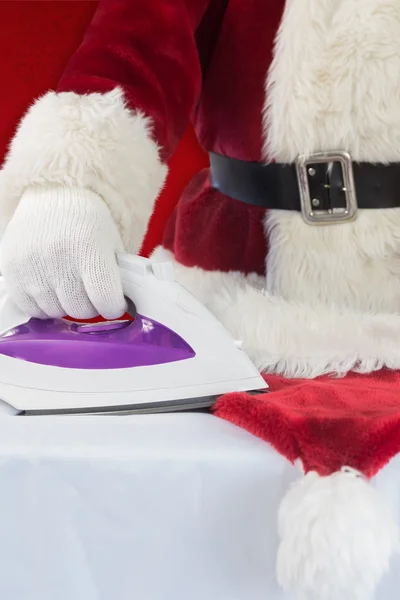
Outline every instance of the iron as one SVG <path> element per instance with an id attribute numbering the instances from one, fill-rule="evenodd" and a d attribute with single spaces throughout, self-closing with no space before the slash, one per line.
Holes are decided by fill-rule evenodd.
<path id="1" fill-rule="evenodd" d="M 19 415 L 128 412 L 159 412 L 210 407 L 220 395 L 231 392 L 267 390 L 268 386 L 241 347 L 241 342 L 235 341 L 217 319 L 190 293 L 175 281 L 172 264 L 124 254 L 118 258 L 128 309 L 133 319 L 92 324 L 84 324 L 63 319 L 42 320 L 29 318 L 18 310 L 7 295 L 4 282 L 0 280 L 0 401 L 7 410 Z"/>

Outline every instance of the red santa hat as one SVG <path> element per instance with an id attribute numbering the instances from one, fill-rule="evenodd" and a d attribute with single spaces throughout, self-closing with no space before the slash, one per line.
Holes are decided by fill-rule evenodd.
<path id="1" fill-rule="evenodd" d="M 371 600 L 382 577 L 389 570 L 391 558 L 400 550 L 399 526 L 393 515 L 387 498 L 377 490 L 371 478 L 394 456 L 400 451 L 400 410 L 396 388 L 400 382 L 400 374 L 387 372 L 368 377 L 351 375 L 342 380 L 288 380 L 274 376 L 266 376 L 271 393 L 251 397 L 245 394 L 233 394 L 221 399 L 216 405 L 215 414 L 236 424 L 261 437 L 302 470 L 302 475 L 286 493 L 281 503 L 277 517 L 280 541 L 277 558 L 277 578 L 282 588 L 298 600 Z M 357 468 L 345 466 L 347 461 Z"/>

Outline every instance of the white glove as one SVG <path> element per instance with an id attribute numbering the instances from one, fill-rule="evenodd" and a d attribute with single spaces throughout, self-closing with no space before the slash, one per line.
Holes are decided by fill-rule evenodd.
<path id="1" fill-rule="evenodd" d="M 6 230 L 0 246 L 0 269 L 11 297 L 17 306 L 28 315 L 41 318 L 68 316 L 79 319 L 85 319 L 100 315 L 108 319 L 119 318 L 125 311 L 125 303 L 116 256 L 122 249 L 122 242 L 116 226 L 106 205 L 98 195 L 87 189 L 48 184 L 30 188 L 23 194 L 17 209 Z"/>

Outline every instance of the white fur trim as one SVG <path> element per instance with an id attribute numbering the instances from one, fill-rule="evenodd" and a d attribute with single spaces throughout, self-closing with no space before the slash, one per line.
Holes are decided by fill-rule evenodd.
<path id="1" fill-rule="evenodd" d="M 281 540 L 278 554 L 277 569 L 278 581 L 284 590 L 300 600 L 370 600 L 383 574 L 388 570 L 391 558 L 399 549 L 399 528 L 389 508 L 375 488 L 356 472 L 351 469 L 345 468 L 340 472 L 324 478 L 313 472 L 308 473 L 289 491 L 281 503 L 278 520 Z"/>
<path id="2" fill-rule="evenodd" d="M 267 79 L 265 117 L 265 158 L 291 162 L 299 155 L 318 151 L 343 149 L 349 151 L 356 161 L 383 162 L 400 161 L 400 6 L 398 0 L 288 0 L 276 41 L 275 56 Z M 400 209 L 360 211 L 356 222 L 341 225 L 312 227 L 305 224 L 299 214 L 271 211 L 267 217 L 266 227 L 269 237 L 270 250 L 267 262 L 267 289 L 272 294 L 281 296 L 291 302 L 305 302 L 311 309 L 321 303 L 344 310 L 367 312 L 398 313 L 400 308 Z"/>
<path id="3" fill-rule="evenodd" d="M 266 133 L 265 155 L 282 162 L 292 162 L 298 155 L 327 150 L 347 149 L 357 161 L 400 161 L 400 116 L 399 109 L 400 69 L 400 7 L 397 0 L 287 0 L 282 22 L 277 35 L 274 58 L 268 77 L 264 115 Z"/>
<path id="4" fill-rule="evenodd" d="M 56 183 L 87 188 L 97 193 L 103 198 L 120 230 L 126 250 L 134 252 L 140 247 L 154 204 L 167 174 L 167 167 L 161 163 L 158 146 L 151 136 L 151 121 L 139 112 L 133 113 L 126 107 L 122 91 L 118 88 L 108 93 L 81 95 L 70 92 L 58 94 L 51 92 L 35 102 L 21 122 L 14 138 L 0 178 L 0 193 L 2 205 L 2 219 L 10 219 L 25 189 L 36 184 Z"/>
<path id="5" fill-rule="evenodd" d="M 187 268 L 176 262 L 172 254 L 159 247 L 154 254 L 156 258 L 174 262 L 176 279 L 210 309 L 231 333 L 234 338 L 243 340 L 245 350 L 259 370 L 266 373 L 277 373 L 290 377 L 312 378 L 325 374 L 343 375 L 351 370 L 367 373 L 386 367 L 400 370 L 400 315 L 394 315 L 362 313 L 348 309 L 343 311 L 321 304 L 311 308 L 306 304 L 286 301 L 263 290 L 264 279 L 256 275 L 245 277 L 239 273 L 208 272 L 195 267 Z"/>
<path id="6" fill-rule="evenodd" d="M 400 210 L 385 210 L 361 211 L 356 222 L 339 225 L 313 227 L 305 224 L 300 215 L 281 211 L 270 211 L 266 225 L 270 247 L 267 259 L 267 289 L 271 294 L 284 297 L 287 301 L 306 303 L 311 309 L 322 304 L 340 309 L 363 313 L 398 313 L 400 309 Z"/>

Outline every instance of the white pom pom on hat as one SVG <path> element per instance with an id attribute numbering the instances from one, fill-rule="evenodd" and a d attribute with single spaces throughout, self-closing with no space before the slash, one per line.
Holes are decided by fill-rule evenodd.
<path id="1" fill-rule="evenodd" d="M 277 560 L 277 576 L 280 586 L 296 600 L 371 600 L 382 577 L 389 568 L 391 557 L 400 550 L 399 527 L 384 499 L 375 488 L 360 472 L 345 466 L 341 471 L 323 477 L 312 471 L 307 473 L 288 491 L 280 506 L 278 518 L 280 541 Z"/>

